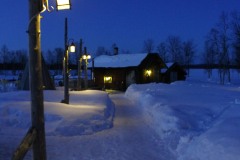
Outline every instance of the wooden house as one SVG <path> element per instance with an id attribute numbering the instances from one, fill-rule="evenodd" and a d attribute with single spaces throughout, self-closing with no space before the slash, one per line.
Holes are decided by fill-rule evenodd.
<path id="1" fill-rule="evenodd" d="M 178 63 L 174 62 L 175 63 L 166 63 L 166 68 L 162 69 L 161 72 L 161 82 L 166 83 L 170 83 L 176 81 L 183 80 L 187 79 L 186 78 L 187 73 L 186 72 Z"/>
<path id="2" fill-rule="evenodd" d="M 95 58 L 93 62 L 89 64 L 88 68 L 92 69 L 93 73 L 93 82 L 95 86 L 104 89 L 108 89 L 125 90 L 130 85 L 134 83 L 139 84 L 154 82 L 160 82 L 160 70 L 166 67 L 165 64 L 159 56 L 158 54 L 154 53 L 146 53 L 144 54 L 118 54 L 110 56 L 108 55 L 102 55 Z"/>

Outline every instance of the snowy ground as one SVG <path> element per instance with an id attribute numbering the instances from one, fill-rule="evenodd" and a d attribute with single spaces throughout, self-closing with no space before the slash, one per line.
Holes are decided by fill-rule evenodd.
<path id="1" fill-rule="evenodd" d="M 176 82 L 170 85 L 162 84 L 133 85 L 127 90 L 126 95 L 141 106 L 145 115 L 144 117 L 148 125 L 156 131 L 165 145 L 170 149 L 177 159 L 182 160 L 231 160 L 239 159 L 240 155 L 239 148 L 240 150 L 240 87 L 232 86 L 222 86 L 205 83 L 193 82 Z"/>
<path id="2" fill-rule="evenodd" d="M 46 127 L 47 157 L 51 160 L 76 160 L 80 159 L 87 160 L 92 159 L 96 160 L 113 159 L 126 160 L 130 159 L 143 160 L 147 159 L 156 160 L 237 160 L 240 156 L 240 81 L 238 73 L 231 84 L 219 85 L 214 77 L 210 80 L 205 80 L 203 72 L 193 71 L 185 82 L 177 82 L 170 84 L 155 84 L 131 85 L 125 93 L 111 94 L 109 95 L 101 91 L 92 91 L 70 92 L 70 105 L 67 105 L 59 103 L 63 97 L 63 91 L 59 90 L 55 91 L 45 91 L 45 111 Z M 29 92 L 18 91 L 14 92 L 0 93 L 0 160 L 10 159 L 12 153 L 23 137 L 27 130 L 30 124 L 30 112 Z M 25 159 L 31 159 L 31 152 L 29 152 Z"/>
<path id="3" fill-rule="evenodd" d="M 46 133 L 47 139 L 52 139 L 56 138 L 59 139 L 84 135 L 90 135 L 102 130 L 111 128 L 113 125 L 114 109 L 114 105 L 109 98 L 108 94 L 102 91 L 85 91 L 77 92 L 72 91 L 70 97 L 70 105 L 60 103 L 63 97 L 63 90 L 55 90 L 53 91 L 44 91 L 44 97 Z M 30 96 L 29 91 L 17 91 L 13 92 L 0 93 L 0 140 L 0 160 L 10 159 L 11 155 L 18 145 L 31 125 L 30 104 Z M 50 143 L 48 147 L 53 146 L 58 150 L 59 144 L 54 144 Z M 68 148 L 63 147 L 61 151 Z M 65 146 L 62 143 L 61 146 Z M 77 146 L 71 146 L 75 148 Z M 54 159 L 53 157 L 48 159 Z"/>

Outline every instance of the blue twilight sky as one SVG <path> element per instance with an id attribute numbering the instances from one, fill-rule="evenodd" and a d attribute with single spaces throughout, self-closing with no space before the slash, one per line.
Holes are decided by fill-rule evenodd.
<path id="1" fill-rule="evenodd" d="M 42 14 L 43 18 L 41 22 L 42 34 L 42 50 L 45 51 L 49 49 L 52 50 L 57 47 L 64 47 L 64 18 L 68 17 L 69 32 L 68 36 L 76 41 L 82 38 L 89 52 L 95 52 L 98 46 L 103 46 L 109 49 L 115 42 L 120 50 L 135 52 L 141 52 L 143 47 L 144 40 L 153 39 L 156 45 L 165 40 L 170 35 L 180 36 L 182 40 L 194 40 L 198 47 L 199 53 L 202 49 L 204 38 L 208 32 L 217 22 L 222 11 L 230 12 L 231 11 L 240 11 L 240 0 L 72 0 L 72 10 L 68 11 L 54 11 L 50 13 L 46 12 Z M 28 49 L 28 36 L 26 32 L 28 24 L 28 0 L 1 0 L 0 13 L 0 47 L 5 44 L 10 50 L 23 49 Z M 53 5 L 55 0 L 49 0 L 49 3 Z"/>

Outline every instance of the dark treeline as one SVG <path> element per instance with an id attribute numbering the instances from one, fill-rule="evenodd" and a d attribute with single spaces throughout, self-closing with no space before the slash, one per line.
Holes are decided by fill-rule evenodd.
<path id="1" fill-rule="evenodd" d="M 8 70 L 12 70 L 14 75 L 15 74 L 18 73 L 14 71 L 18 70 L 23 70 L 25 65 L 26 65 L 27 61 L 27 51 L 25 50 L 21 50 L 11 51 L 7 48 L 6 44 L 5 46 L 4 44 L 0 50 L 0 70 L 3 71 Z M 6 72 L 3 73 L 6 74 Z"/>
<path id="2" fill-rule="evenodd" d="M 160 42 L 156 43 L 150 38 L 144 41 L 141 52 L 158 53 L 164 62 L 177 62 L 181 65 L 188 69 L 191 68 L 202 68 L 206 69 L 209 79 L 212 75 L 212 69 L 218 69 L 220 82 L 223 84 L 227 78 L 230 83 L 231 77 L 229 69 L 234 68 L 240 69 L 240 12 L 233 12 L 229 13 L 223 12 L 220 15 L 218 20 L 216 20 L 216 25 L 209 29 L 209 32 L 207 33 L 205 38 L 203 52 L 202 50 L 200 54 L 196 49 L 197 44 L 191 39 L 183 41 L 180 36 L 172 35 L 168 36 L 165 41 Z M 0 50 L 0 70 L 13 69 L 23 69 L 27 61 L 28 57 L 26 50 L 22 50 L 10 51 L 5 44 Z M 63 59 L 64 53 L 64 49 L 60 48 L 56 48 L 53 50 L 49 50 L 43 53 L 43 56 L 47 65 L 49 69 L 62 69 Z M 98 56 L 103 54 L 108 55 L 113 55 L 115 51 L 114 49 L 117 48 L 117 44 L 113 43 L 109 50 L 105 47 L 101 46 L 96 49 L 95 53 L 90 53 L 92 57 Z M 69 63 L 71 69 L 76 69 L 80 57 L 79 46 L 76 54 L 69 54 Z M 199 65 L 195 65 L 194 61 L 197 57 L 198 59 L 197 55 L 201 55 Z M 126 54 L 130 54 L 129 50 L 120 49 L 118 53 L 120 54 L 124 53 Z"/>
<path id="3" fill-rule="evenodd" d="M 207 35 L 205 42 L 205 46 L 203 56 L 203 62 L 208 66 L 207 70 L 208 76 L 210 79 L 212 75 L 212 69 L 214 64 L 218 64 L 218 68 L 219 78 L 221 84 L 225 84 L 226 78 L 229 83 L 231 80 L 231 74 L 229 66 L 235 66 L 240 69 L 240 13 L 238 12 L 234 12 L 230 13 L 222 12 L 216 25 L 212 27 Z"/>
<path id="4" fill-rule="evenodd" d="M 25 67 L 25 63 L 3 63 L 5 64 L 1 63 L 0 64 L 0 70 L 23 70 Z"/>
<path id="5" fill-rule="evenodd" d="M 189 65 L 181 65 L 183 68 L 188 69 L 188 68 L 191 69 L 207 69 L 205 70 L 212 69 L 219 69 L 220 67 L 220 65 L 218 64 L 212 64 L 210 69 L 209 66 L 210 65 L 204 64 L 191 64 Z M 231 69 L 238 69 L 240 68 L 236 65 L 229 65 L 227 66 L 226 67 L 226 68 Z"/>
<path id="6" fill-rule="evenodd" d="M 166 62 L 177 62 L 181 65 L 188 69 L 191 68 L 202 68 L 206 69 L 209 78 L 211 78 L 213 73 L 212 70 L 217 68 L 220 82 L 222 85 L 226 81 L 231 82 L 231 74 L 230 69 L 233 68 L 240 69 L 240 12 L 235 11 L 230 13 L 222 12 L 216 22 L 216 25 L 211 28 L 207 34 L 205 38 L 204 45 L 204 49 L 202 53 L 197 54 L 202 55 L 200 65 L 194 65 L 194 60 L 196 56 L 196 46 L 192 40 L 184 41 L 183 42 L 179 36 L 169 36 L 164 42 L 160 42 L 156 47 L 152 39 L 144 40 L 144 46 L 143 50 L 147 52 L 158 52 L 161 58 Z"/>

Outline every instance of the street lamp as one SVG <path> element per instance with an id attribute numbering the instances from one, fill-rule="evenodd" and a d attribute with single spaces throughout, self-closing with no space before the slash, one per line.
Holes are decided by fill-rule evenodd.
<path id="1" fill-rule="evenodd" d="M 68 68 L 69 64 L 68 65 L 69 54 L 67 53 L 71 52 L 75 52 L 75 49 L 76 47 L 73 41 L 72 41 L 71 45 L 69 42 L 73 39 L 70 39 L 66 44 L 65 49 L 64 64 L 64 100 L 63 98 L 62 103 L 70 104 L 69 103 L 69 70 Z M 66 22 L 67 24 L 67 21 Z"/>
<path id="2" fill-rule="evenodd" d="M 70 0 L 57 0 L 57 2 L 56 0 L 57 10 L 60 10 L 71 9 L 71 4 Z"/>
<path id="3" fill-rule="evenodd" d="M 37 131 L 35 135 L 30 136 L 34 137 L 31 143 L 33 143 L 32 149 L 33 151 L 33 160 L 46 160 L 46 153 L 45 130 L 44 112 L 43 93 L 43 79 L 42 72 L 41 45 L 41 29 L 40 25 L 41 21 L 41 17 L 40 13 L 44 11 L 44 9 L 50 11 L 48 3 L 48 0 L 29 0 L 29 18 L 28 31 L 27 31 L 29 38 L 29 77 L 31 88 L 30 86 L 31 98 L 31 128 Z M 66 1 L 57 0 L 56 4 L 59 6 L 57 10 L 66 9 L 71 9 L 70 1 L 66 2 Z M 16 154 L 14 154 L 12 159 L 15 159 Z M 17 153 L 19 152 L 14 152 Z"/>
<path id="4" fill-rule="evenodd" d="M 74 52 L 76 51 L 76 47 L 73 41 L 69 46 L 68 48 L 69 52 L 75 53 Z"/>
<path id="5" fill-rule="evenodd" d="M 84 54 L 82 58 L 85 60 L 86 60 L 86 63 L 88 59 L 91 59 L 91 55 L 87 54 L 85 54 L 85 56 Z"/>
<path id="6" fill-rule="evenodd" d="M 78 73 L 77 86 L 77 90 L 81 90 L 81 72 L 82 58 L 82 46 L 83 42 L 81 38 L 79 44 L 79 55 L 78 59 L 79 57 L 78 68 Z"/>
<path id="7" fill-rule="evenodd" d="M 89 53 L 88 55 L 85 47 L 84 49 L 84 53 L 82 57 L 83 60 L 85 60 L 85 69 L 84 73 L 85 77 L 84 83 L 85 85 L 85 89 L 89 88 L 88 87 L 88 77 L 87 72 L 88 60 L 91 59 L 91 55 Z"/>

